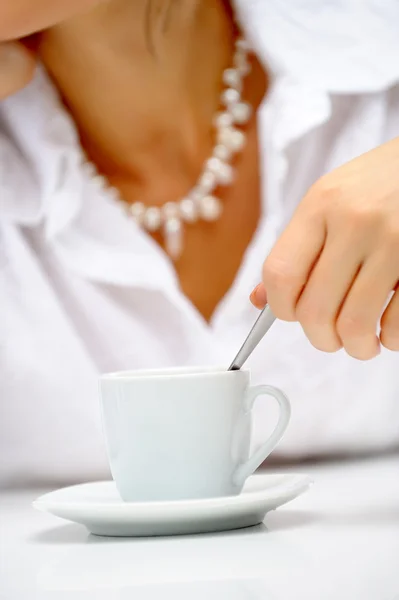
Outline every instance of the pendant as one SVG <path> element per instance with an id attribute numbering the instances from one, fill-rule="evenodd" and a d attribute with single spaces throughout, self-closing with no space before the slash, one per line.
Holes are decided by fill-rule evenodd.
<path id="1" fill-rule="evenodd" d="M 180 219 L 176 217 L 172 217 L 165 221 L 163 231 L 165 243 L 165 248 L 169 256 L 175 261 L 179 259 L 182 253 L 183 247 L 183 227 L 182 223 Z"/>

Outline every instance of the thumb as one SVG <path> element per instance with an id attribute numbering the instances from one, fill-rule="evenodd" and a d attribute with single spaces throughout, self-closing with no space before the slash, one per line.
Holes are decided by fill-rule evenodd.
<path id="1" fill-rule="evenodd" d="M 259 309 L 263 309 L 265 306 L 267 302 L 267 297 L 266 290 L 263 283 L 261 283 L 257 285 L 253 291 L 250 296 L 250 300 L 255 307 Z"/>
<path id="2" fill-rule="evenodd" d="M 8 96 L 13 94 L 21 89 L 30 82 L 33 76 L 35 68 L 35 58 L 20 42 L 0 42 L 0 101 Z"/>

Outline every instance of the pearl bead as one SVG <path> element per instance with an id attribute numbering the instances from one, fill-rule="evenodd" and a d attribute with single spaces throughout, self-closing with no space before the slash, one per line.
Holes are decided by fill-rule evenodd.
<path id="1" fill-rule="evenodd" d="M 212 195 L 208 195 L 203 197 L 200 203 L 200 213 L 202 218 L 206 221 L 216 221 L 220 216 L 222 212 L 222 205 L 219 199 Z"/>
<path id="2" fill-rule="evenodd" d="M 92 177 L 96 175 L 97 171 L 96 168 L 93 163 L 89 162 L 85 162 L 82 167 L 84 172 L 86 176 Z"/>
<path id="3" fill-rule="evenodd" d="M 224 185 L 228 185 L 232 183 L 233 179 L 233 168 L 229 165 L 223 162 L 219 158 L 213 157 L 207 161 L 207 168 L 211 171 L 216 174 L 217 180 L 219 184 Z"/>
<path id="4" fill-rule="evenodd" d="M 197 185 L 190 193 L 190 197 L 193 201 L 195 204 L 199 202 L 203 196 L 204 194 L 203 190 Z"/>
<path id="5" fill-rule="evenodd" d="M 144 215 L 146 211 L 146 209 L 145 205 L 141 202 L 134 202 L 129 208 L 130 215 L 132 216 L 137 223 L 141 225 L 142 224 Z"/>
<path id="6" fill-rule="evenodd" d="M 102 190 L 106 189 L 108 185 L 107 181 L 105 177 L 99 174 L 97 174 L 92 177 L 92 181 L 97 188 Z"/>
<path id="7" fill-rule="evenodd" d="M 227 146 L 232 152 L 236 152 L 240 151 L 243 147 L 245 143 L 246 137 L 242 131 L 230 128 L 226 128 L 220 132 L 218 141 L 219 143 Z"/>
<path id="8" fill-rule="evenodd" d="M 236 89 L 240 91 L 242 87 L 242 78 L 240 73 L 237 69 L 231 68 L 224 70 L 223 77 L 223 82 L 228 86 L 232 88 Z"/>
<path id="9" fill-rule="evenodd" d="M 151 232 L 156 231 L 160 227 L 162 220 L 161 214 L 161 210 L 157 207 L 150 207 L 147 208 L 143 217 L 143 224 L 146 229 Z"/>
<path id="10" fill-rule="evenodd" d="M 230 138 L 230 146 L 234 152 L 241 151 L 245 144 L 246 139 L 246 135 L 241 131 L 237 130 L 233 130 L 231 133 Z"/>
<path id="11" fill-rule="evenodd" d="M 164 225 L 165 246 L 168 253 L 172 259 L 177 260 L 181 256 L 183 245 L 182 224 L 179 219 L 174 217 L 167 220 Z"/>
<path id="12" fill-rule="evenodd" d="M 235 103 L 239 102 L 241 97 L 239 92 L 238 91 L 238 90 L 231 88 L 227 88 L 222 94 L 221 99 L 223 104 L 227 106 L 230 106 Z"/>
<path id="13" fill-rule="evenodd" d="M 230 112 L 235 123 L 242 125 L 243 124 L 247 123 L 251 116 L 251 111 L 252 113 L 251 107 L 248 103 L 240 102 L 235 104 L 230 107 Z"/>
<path id="14" fill-rule="evenodd" d="M 217 184 L 217 181 L 215 173 L 205 170 L 198 183 L 198 191 L 203 195 L 207 194 L 214 190 Z"/>
<path id="15" fill-rule="evenodd" d="M 217 114 L 214 120 L 214 124 L 217 128 L 221 128 L 228 127 L 233 125 L 233 118 L 231 113 L 226 111 L 227 112 L 222 112 Z"/>
<path id="16" fill-rule="evenodd" d="M 220 167 L 221 163 L 220 159 L 216 158 L 217 157 L 213 157 L 206 162 L 206 169 L 212 172 L 213 173 L 217 173 L 217 172 Z"/>
<path id="17" fill-rule="evenodd" d="M 109 187 L 107 191 L 107 195 L 111 201 L 116 202 L 121 201 L 120 193 L 118 189 L 115 187 Z"/>
<path id="18" fill-rule="evenodd" d="M 234 178 L 234 171 L 232 166 L 228 164 L 225 163 L 221 163 L 221 165 L 217 173 L 217 176 L 219 184 L 223 186 L 229 185 L 233 182 Z"/>
<path id="19" fill-rule="evenodd" d="M 231 154 L 232 154 L 229 148 L 225 145 L 221 144 L 217 144 L 214 149 L 213 154 L 213 156 L 221 160 L 222 161 L 227 161 L 231 158 Z"/>
<path id="20" fill-rule="evenodd" d="M 237 53 L 234 58 L 234 64 L 236 68 L 242 76 L 247 76 L 251 71 L 251 65 L 248 60 L 246 55 L 243 53 Z"/>
<path id="21" fill-rule="evenodd" d="M 219 131 L 218 130 L 217 139 L 217 144 L 224 145 L 230 149 L 230 143 L 231 133 L 233 130 L 234 129 L 232 127 L 224 128 Z"/>
<path id="22" fill-rule="evenodd" d="M 194 200 L 190 198 L 184 198 L 180 203 L 179 207 L 181 216 L 185 222 L 189 223 L 193 223 L 197 220 L 197 215 L 196 206 Z"/>
<path id="23" fill-rule="evenodd" d="M 162 208 L 162 212 L 165 219 L 170 219 L 178 216 L 179 209 L 177 203 L 173 202 L 167 202 Z"/>
<path id="24" fill-rule="evenodd" d="M 238 38 L 236 41 L 235 45 L 237 49 L 243 51 L 241 52 L 246 52 L 246 53 L 251 51 L 251 47 L 249 43 L 246 39 L 242 38 Z"/>

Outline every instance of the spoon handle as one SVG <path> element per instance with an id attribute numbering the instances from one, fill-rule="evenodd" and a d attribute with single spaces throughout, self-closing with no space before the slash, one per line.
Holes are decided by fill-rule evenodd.
<path id="1" fill-rule="evenodd" d="M 276 319 L 269 306 L 267 304 L 258 317 L 250 332 L 228 370 L 239 370 L 243 365 L 253 351 L 270 328 Z"/>

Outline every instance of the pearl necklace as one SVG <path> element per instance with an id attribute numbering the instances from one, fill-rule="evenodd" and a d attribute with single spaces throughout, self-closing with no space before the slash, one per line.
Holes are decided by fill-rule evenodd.
<path id="1" fill-rule="evenodd" d="M 226 186 L 232 183 L 234 176 L 234 170 L 230 162 L 236 153 L 242 150 L 246 137 L 244 132 L 237 127 L 247 124 L 251 116 L 252 108 L 248 103 L 242 101 L 243 78 L 251 71 L 248 56 L 250 49 L 246 40 L 240 38 L 236 40 L 232 67 L 223 71 L 223 82 L 225 87 L 221 95 L 221 105 L 225 108 L 216 114 L 213 124 L 216 132 L 216 142 L 211 156 L 205 163 L 200 177 L 197 183 L 187 196 L 176 202 L 168 202 L 162 206 L 147 206 L 139 201 L 129 204 L 119 196 L 118 190 L 107 185 L 101 175 L 95 176 L 108 191 L 110 195 L 124 205 L 128 213 L 140 227 L 151 233 L 162 231 L 166 250 L 170 257 L 175 261 L 181 256 L 183 248 L 183 232 L 184 224 L 191 225 L 200 220 L 207 222 L 215 222 L 220 218 L 223 208 L 221 201 L 214 193 L 219 186 Z M 89 163 L 85 166 L 92 175 L 94 171 L 94 165 Z"/>

